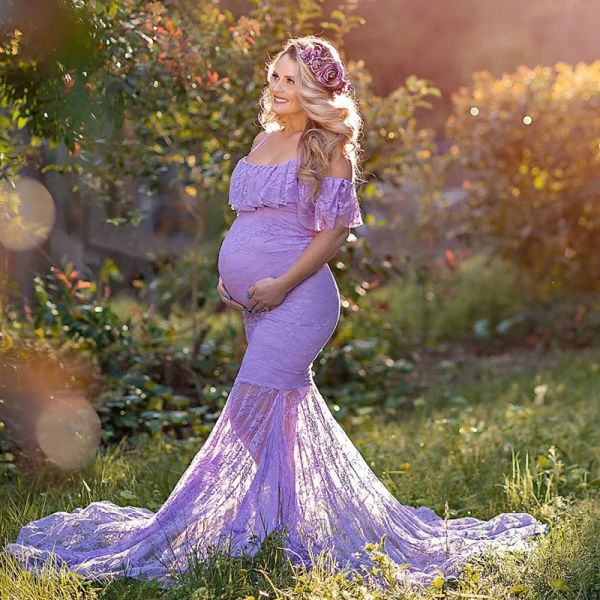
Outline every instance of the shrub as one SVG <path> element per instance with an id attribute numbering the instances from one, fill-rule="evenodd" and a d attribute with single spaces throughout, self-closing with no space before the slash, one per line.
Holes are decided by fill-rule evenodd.
<path id="1" fill-rule="evenodd" d="M 456 157 L 456 166 L 467 171 L 463 186 L 468 191 L 468 201 L 463 210 L 454 213 L 468 235 L 483 240 L 491 239 L 504 257 L 527 269 L 540 295 L 547 296 L 560 289 L 585 291 L 600 290 L 600 210 L 597 175 L 600 164 L 600 121 L 600 60 L 591 64 L 578 63 L 575 67 L 561 62 L 553 67 L 519 67 L 516 72 L 496 78 L 486 71 L 474 74 L 473 84 L 453 95 L 454 113 L 447 121 L 447 133 L 453 145 L 450 153 Z"/>

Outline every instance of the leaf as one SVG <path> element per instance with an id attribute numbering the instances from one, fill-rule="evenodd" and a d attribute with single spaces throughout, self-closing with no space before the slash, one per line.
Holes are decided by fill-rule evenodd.
<path id="1" fill-rule="evenodd" d="M 325 22 L 325 21 L 320 23 L 320 26 L 326 29 L 330 29 L 334 31 L 339 31 L 340 29 L 340 25 L 336 23 L 332 22 Z"/>
<path id="2" fill-rule="evenodd" d="M 551 587 L 555 590 L 560 591 L 564 591 L 566 592 L 571 591 L 570 587 L 569 587 L 565 581 L 566 580 L 556 578 L 552 578 L 549 583 Z"/>
<path id="3" fill-rule="evenodd" d="M 1 351 L 5 351 L 10 350 L 13 346 L 14 345 L 13 338 L 5 332 L 0 331 L 0 349 Z"/>
<path id="4" fill-rule="evenodd" d="M 454 405 L 466 405 L 468 404 L 468 400 L 463 396 L 459 394 L 454 396 L 450 399 L 450 403 Z"/>
<path id="5" fill-rule="evenodd" d="M 100 273 L 100 279 L 103 283 L 107 284 L 111 279 L 113 280 L 122 281 L 123 277 L 118 267 L 112 259 L 108 258 L 104 260 Z"/>

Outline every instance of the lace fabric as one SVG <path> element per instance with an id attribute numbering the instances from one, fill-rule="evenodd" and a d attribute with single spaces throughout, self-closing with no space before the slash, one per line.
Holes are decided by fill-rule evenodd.
<path id="1" fill-rule="evenodd" d="M 314 383 L 290 389 L 268 387 L 238 378 L 232 388 L 227 402 L 210 435 L 158 512 L 101 501 L 69 513 L 59 512 L 23 526 L 15 543 L 5 546 L 26 568 L 35 569 L 48 559 L 50 551 L 81 575 L 102 581 L 125 576 L 141 579 L 160 579 L 164 588 L 173 587 L 179 573 L 185 573 L 193 556 L 197 560 L 207 559 L 209 544 L 233 555 L 254 555 L 269 531 L 284 531 L 286 553 L 294 563 L 310 566 L 310 556 L 331 548 L 339 568 L 357 569 L 370 562 L 363 546 L 369 542 L 378 543 L 385 534 L 385 550 L 396 564 L 410 566 L 398 575 L 398 580 L 427 586 L 438 573 L 455 577 L 469 557 L 491 547 L 525 549 L 525 539 L 545 529 L 528 513 L 501 514 L 486 522 L 469 517 L 445 521 L 429 508 L 403 506 L 380 481 L 333 416 Z"/>
<path id="2" fill-rule="evenodd" d="M 19 559 L 25 568 L 36 569 L 52 556 L 87 577 L 101 580 L 124 576 L 159 580 L 168 588 L 193 560 L 204 560 L 210 547 L 221 548 L 233 554 L 254 554 L 268 533 L 279 528 L 286 531 L 286 552 L 292 561 L 310 566 L 310 555 L 330 550 L 339 567 L 357 569 L 369 560 L 363 546 L 386 537 L 385 550 L 396 564 L 410 567 L 398 578 L 418 585 L 429 584 L 436 574 L 455 575 L 469 557 L 487 548 L 526 549 L 530 537 L 547 529 L 527 513 L 503 513 L 486 522 L 469 517 L 445 521 L 428 507 L 403 506 L 383 485 L 333 417 L 312 378 L 311 366 L 337 327 L 340 313 L 340 293 L 327 263 L 292 289 L 283 302 L 268 312 L 242 313 L 248 347 L 223 411 L 207 439 L 158 512 L 101 501 L 71 512 L 58 512 L 26 524 L 6 550 Z M 293 160 L 273 167 L 239 161 L 231 181 L 230 204 L 239 212 L 219 251 L 218 267 L 225 286 L 234 299 L 246 305 L 248 288 L 264 277 L 278 277 L 296 262 L 316 232 L 339 223 L 354 227 L 362 222 L 353 184 L 342 178 L 327 178 L 316 204 L 307 207 L 305 190 L 297 182 Z"/>
<path id="3" fill-rule="evenodd" d="M 335 224 L 353 228 L 362 225 L 363 221 L 355 185 L 351 180 L 340 177 L 325 177 L 322 182 L 320 193 L 313 204 L 310 200 L 310 191 L 309 186 L 297 178 L 296 173 L 298 160 L 294 159 L 277 165 L 260 165 L 248 161 L 243 158 L 237 164 L 232 174 L 229 193 L 229 205 L 237 211 L 251 211 L 261 207 L 275 208 L 291 204 L 296 204 L 298 222 L 312 233 L 334 228 Z"/>
<path id="4" fill-rule="evenodd" d="M 297 188 L 295 160 L 273 166 L 260 165 L 249 162 L 244 157 L 236 165 L 231 175 L 228 204 L 237 211 L 247 211 L 262 207 L 268 207 L 275 208 L 297 202 Z"/>
<path id="5" fill-rule="evenodd" d="M 337 225 L 341 225 L 351 228 L 357 227 L 363 224 L 362 216 L 357 197 L 355 185 L 350 181 L 344 178 L 335 177 L 328 177 L 323 180 L 320 193 L 313 206 L 309 199 L 309 189 L 303 182 L 299 182 L 298 220 L 306 228 L 317 232 L 332 229 Z"/>

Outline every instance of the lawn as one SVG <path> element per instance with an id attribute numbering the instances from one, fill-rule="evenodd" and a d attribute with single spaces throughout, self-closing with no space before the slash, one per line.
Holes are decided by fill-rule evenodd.
<path id="1" fill-rule="evenodd" d="M 501 512 L 528 511 L 549 525 L 550 533 L 529 556 L 513 553 L 502 558 L 493 555 L 477 557 L 465 568 L 458 584 L 441 581 L 425 591 L 413 594 L 396 585 L 378 589 L 368 577 L 353 580 L 330 570 L 325 557 L 308 573 L 290 564 L 278 548 L 278 540 L 271 535 L 255 557 L 218 556 L 194 568 L 179 589 L 164 591 L 151 584 L 123 578 L 102 587 L 65 572 L 35 576 L 18 568 L 7 556 L 0 561 L 0 598 L 31 600 L 52 598 L 119 599 L 187 598 L 191 599 L 336 598 L 563 598 L 600 599 L 600 349 L 568 353 L 558 352 L 539 356 L 530 352 L 456 362 L 435 362 L 419 374 L 430 382 L 427 393 L 414 401 L 415 408 L 396 419 L 376 415 L 364 423 L 341 423 L 377 475 L 403 504 L 428 505 L 442 515 L 447 501 L 451 518 L 466 515 L 487 519 Z M 0 544 L 12 541 L 23 523 L 58 510 L 71 510 L 97 500 L 110 500 L 118 504 L 143 506 L 155 510 L 160 506 L 204 440 L 173 441 L 156 437 L 131 450 L 122 445 L 102 454 L 82 472 L 65 477 L 19 474 L 15 480 L 3 482 L 0 492 Z M 385 570 L 385 557 L 374 550 L 374 566 Z"/>

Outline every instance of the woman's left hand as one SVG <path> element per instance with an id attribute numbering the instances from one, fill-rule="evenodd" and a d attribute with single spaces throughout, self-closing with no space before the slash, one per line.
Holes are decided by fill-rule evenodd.
<path id="1" fill-rule="evenodd" d="M 254 313 L 265 312 L 265 309 L 271 309 L 282 303 L 288 292 L 284 287 L 279 279 L 270 277 L 259 280 L 248 289 L 247 295 L 249 300 L 247 304 L 249 310 Z"/>

